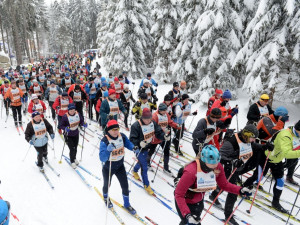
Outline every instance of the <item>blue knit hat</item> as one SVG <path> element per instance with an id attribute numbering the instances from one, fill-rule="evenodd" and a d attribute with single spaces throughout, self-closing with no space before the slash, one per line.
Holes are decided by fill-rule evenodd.
<path id="1" fill-rule="evenodd" d="M 102 82 L 101 85 L 101 87 L 107 87 L 107 83 L 106 82 Z"/>
<path id="2" fill-rule="evenodd" d="M 232 96 L 231 92 L 227 89 L 226 89 L 223 94 L 222 97 L 224 99 L 231 99 L 232 97 Z"/>
<path id="3" fill-rule="evenodd" d="M 70 103 L 68 106 L 68 110 L 76 109 L 75 104 L 74 103 Z"/>
<path id="4" fill-rule="evenodd" d="M 281 106 L 277 108 L 276 109 L 274 113 L 275 116 L 284 116 L 288 115 L 288 111 L 285 107 Z"/>
<path id="5" fill-rule="evenodd" d="M 220 162 L 220 155 L 218 150 L 215 146 L 211 145 L 207 145 L 202 149 L 201 154 L 201 160 L 205 163 L 212 164 L 216 164 Z"/>
<path id="6" fill-rule="evenodd" d="M 106 78 L 105 77 L 101 77 L 101 83 L 106 82 Z"/>
<path id="7" fill-rule="evenodd" d="M 10 216 L 9 210 L 7 202 L 1 199 L 0 200 L 0 224 L 7 225 L 9 224 L 9 220 Z M 4 223 L 2 222 L 7 221 Z"/>

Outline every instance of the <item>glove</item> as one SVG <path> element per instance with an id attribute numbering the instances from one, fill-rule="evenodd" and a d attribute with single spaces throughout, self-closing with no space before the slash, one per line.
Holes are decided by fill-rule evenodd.
<path id="1" fill-rule="evenodd" d="M 226 119 L 223 123 L 224 125 L 224 126 L 228 127 L 231 123 L 231 118 Z"/>
<path id="2" fill-rule="evenodd" d="M 115 148 L 116 147 L 112 144 L 109 144 L 107 147 L 107 151 L 112 152 Z"/>
<path id="3" fill-rule="evenodd" d="M 141 102 L 138 101 L 136 104 L 137 107 L 141 107 Z"/>
<path id="4" fill-rule="evenodd" d="M 285 123 L 285 122 L 289 120 L 289 116 L 287 114 L 286 116 L 282 116 L 280 119 L 281 121 Z"/>
<path id="5" fill-rule="evenodd" d="M 197 111 L 195 111 L 191 114 L 195 116 L 197 115 Z"/>
<path id="6" fill-rule="evenodd" d="M 243 160 L 239 159 L 235 159 L 237 160 L 233 160 L 233 166 L 236 168 L 242 167 L 244 164 Z"/>
<path id="7" fill-rule="evenodd" d="M 131 100 L 134 102 L 132 103 L 136 103 L 136 100 L 135 99 Z"/>
<path id="8" fill-rule="evenodd" d="M 109 120 L 113 120 L 114 119 L 113 115 L 110 115 L 108 116 Z"/>
<path id="9" fill-rule="evenodd" d="M 85 123 L 83 123 L 83 127 L 86 128 L 88 127 L 88 125 L 85 121 Z"/>
<path id="10" fill-rule="evenodd" d="M 206 128 L 205 130 L 204 128 L 204 133 L 207 135 L 212 135 L 215 131 L 215 129 L 213 128 Z"/>
<path id="11" fill-rule="evenodd" d="M 34 143 L 31 139 L 29 142 L 30 145 L 34 145 Z"/>
<path id="12" fill-rule="evenodd" d="M 265 152 L 266 150 L 273 151 L 274 149 L 274 145 L 272 143 L 268 142 L 266 144 L 262 146 L 262 148 Z"/>
<path id="13" fill-rule="evenodd" d="M 50 134 L 51 139 L 53 140 L 55 138 L 55 134 L 53 133 L 54 134 Z"/>
<path id="14" fill-rule="evenodd" d="M 186 215 L 186 220 L 188 221 L 187 225 L 200 225 L 200 221 L 197 221 L 195 217 L 190 214 Z"/>
<path id="15" fill-rule="evenodd" d="M 133 148 L 133 152 L 137 155 L 139 155 L 140 151 L 141 150 L 137 147 L 139 146 L 136 146 Z"/>
<path id="16" fill-rule="evenodd" d="M 183 105 L 181 108 L 181 110 L 184 110 L 186 107 L 186 105 Z"/>
<path id="17" fill-rule="evenodd" d="M 153 96 L 154 101 L 155 103 L 153 104 L 157 104 L 156 103 L 158 100 L 159 99 L 155 96 Z"/>
<path id="18" fill-rule="evenodd" d="M 69 133 L 70 131 L 70 127 L 66 127 L 65 130 L 66 133 Z"/>
<path id="19" fill-rule="evenodd" d="M 225 107 L 227 103 L 227 101 L 223 101 L 219 104 L 223 107 Z"/>
<path id="20" fill-rule="evenodd" d="M 195 103 L 195 100 L 193 99 L 189 99 L 190 102 Z"/>
<path id="21" fill-rule="evenodd" d="M 252 194 L 252 190 L 246 187 L 244 187 L 239 190 L 241 191 L 239 191 L 241 196 L 243 196 L 250 197 Z"/>
<path id="22" fill-rule="evenodd" d="M 237 114 L 239 110 L 237 109 L 239 108 L 234 108 L 231 113 L 231 115 L 232 117 Z"/>
<path id="23" fill-rule="evenodd" d="M 145 148 L 148 144 L 146 141 L 141 141 L 140 144 L 141 148 Z"/>

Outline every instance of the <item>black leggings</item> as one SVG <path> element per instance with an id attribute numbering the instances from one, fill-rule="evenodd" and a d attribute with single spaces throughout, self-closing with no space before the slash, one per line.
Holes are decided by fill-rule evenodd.
<path id="1" fill-rule="evenodd" d="M 11 106 L 11 107 L 13 114 L 14 121 L 16 126 L 18 125 L 18 123 L 22 125 L 22 116 L 21 111 L 22 107 L 21 105 L 19 106 Z"/>
<path id="2" fill-rule="evenodd" d="M 203 210 L 204 206 L 203 200 L 195 204 L 187 204 L 187 205 L 189 208 L 191 212 L 191 215 L 196 217 L 196 218 L 199 222 L 201 214 Z M 175 203 L 176 209 L 180 218 L 181 218 L 181 221 L 179 225 L 184 225 L 188 223 L 188 222 L 185 217 L 183 217 L 179 208 L 175 199 Z"/>
<path id="3" fill-rule="evenodd" d="M 164 141 L 159 144 L 163 150 L 164 147 L 164 169 L 169 169 L 168 162 L 169 164 L 170 149 L 171 141 L 167 141 L 167 142 Z M 150 163 L 151 158 L 155 151 L 158 144 L 150 144 L 149 147 L 148 155 L 147 159 L 147 163 L 150 164 L 151 162 Z"/>
<path id="4" fill-rule="evenodd" d="M 180 148 L 179 147 L 180 140 L 183 136 L 185 125 L 183 122 L 181 129 L 180 130 L 173 128 L 174 134 L 175 132 L 175 135 L 172 142 L 173 142 L 175 149 L 175 150 L 177 153 Z"/>
<path id="5" fill-rule="evenodd" d="M 35 147 L 36 150 L 38 154 L 37 156 L 37 160 L 38 160 L 37 164 L 39 167 L 43 167 L 43 157 L 46 158 L 47 158 L 47 153 L 48 155 L 47 148 L 48 145 L 47 144 L 41 147 Z"/>
<path id="6" fill-rule="evenodd" d="M 75 136 L 68 136 L 64 138 L 66 138 L 66 142 L 70 150 L 70 153 L 69 154 L 71 163 L 73 163 L 74 162 L 76 158 L 77 150 L 79 139 L 79 135 Z"/>

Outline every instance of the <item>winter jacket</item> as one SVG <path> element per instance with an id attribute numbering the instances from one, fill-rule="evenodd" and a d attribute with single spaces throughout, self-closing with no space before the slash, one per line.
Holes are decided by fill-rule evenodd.
<path id="1" fill-rule="evenodd" d="M 273 114 L 270 115 L 270 116 L 262 118 L 258 123 L 257 126 L 257 128 L 259 132 L 259 138 L 262 139 L 267 140 L 273 136 L 276 133 L 284 128 L 285 123 L 277 118 L 280 118 L 278 117 Z M 274 125 L 275 123 L 275 127 Z"/>
<path id="2" fill-rule="evenodd" d="M 210 113 L 210 110 L 212 106 L 216 99 L 217 99 L 215 95 L 211 96 L 213 97 L 210 97 L 207 104 L 208 108 L 206 115 L 207 117 Z"/>
<path id="3" fill-rule="evenodd" d="M 152 103 L 152 102 L 148 100 L 148 102 L 144 104 L 140 100 L 136 102 L 133 107 L 131 112 L 133 113 L 131 114 L 136 114 L 135 117 L 136 119 L 140 119 L 142 115 L 143 109 L 147 106 L 145 105 L 149 105 L 149 108 L 152 112 L 152 110 L 156 110 L 157 109 L 157 105 Z M 139 103 L 141 103 L 141 106 L 138 106 Z"/>
<path id="4" fill-rule="evenodd" d="M 9 88 L 6 93 L 4 97 L 4 99 L 10 99 L 11 103 L 11 106 L 20 106 L 22 105 L 21 101 L 21 97 L 22 98 L 24 94 L 20 88 L 16 87 L 15 89 Z M 19 93 L 13 94 L 15 95 L 14 97 L 12 92 L 12 91 L 16 91 Z"/>
<path id="5" fill-rule="evenodd" d="M 183 217 L 191 213 L 189 208 L 187 204 L 195 204 L 203 200 L 205 192 L 193 192 L 193 198 L 191 199 L 186 197 L 187 192 L 191 192 L 188 188 L 197 188 L 197 164 L 195 160 L 185 167 L 181 178 L 175 189 L 175 199 L 178 206 Z M 223 166 L 219 163 L 215 171 L 220 172 L 216 176 L 216 181 L 219 188 L 225 191 L 238 195 L 240 191 L 241 187 L 230 183 L 226 179 Z"/>
<path id="6" fill-rule="evenodd" d="M 75 83 L 73 79 L 71 77 L 70 80 L 70 84 L 67 84 L 66 82 L 66 78 L 63 78 L 61 82 L 62 89 L 63 88 L 68 88 L 73 84 Z"/>
<path id="7" fill-rule="evenodd" d="M 152 78 L 148 81 L 150 81 L 150 83 L 156 87 L 158 86 L 157 82 Z M 142 87 L 145 79 L 147 79 L 149 78 L 146 78 L 142 79 L 142 80 L 139 87 Z"/>
<path id="8" fill-rule="evenodd" d="M 41 147 L 47 144 L 48 142 L 48 136 L 46 135 L 42 138 L 36 138 L 34 129 L 32 123 L 37 123 L 33 120 L 32 119 L 27 125 L 25 132 L 25 138 L 28 143 L 31 139 L 33 142 L 35 147 Z M 50 135 L 54 133 L 52 125 L 45 119 L 43 119 L 43 120 L 45 124 L 46 130 Z"/>
<path id="9" fill-rule="evenodd" d="M 249 121 L 258 122 L 261 118 L 262 117 L 260 112 L 259 110 L 259 106 L 261 106 L 259 100 L 258 102 L 251 105 L 248 112 L 247 117 L 247 118 Z M 268 109 L 269 115 L 273 114 L 274 111 L 272 109 L 269 105 L 266 105 Z"/>
<path id="10" fill-rule="evenodd" d="M 169 94 L 172 98 L 171 103 L 175 102 L 176 101 L 181 97 L 181 93 L 180 90 L 177 91 L 173 89 L 172 90 L 168 92 L 168 96 Z"/>
<path id="11" fill-rule="evenodd" d="M 56 98 L 55 99 L 51 99 L 50 96 L 51 95 L 50 92 L 50 87 L 48 87 L 45 92 L 45 99 L 49 101 L 54 102 Z M 62 93 L 62 91 L 60 87 L 56 85 L 57 95 L 61 95 Z"/>
<path id="12" fill-rule="evenodd" d="M 221 99 L 216 99 L 209 110 L 208 110 L 207 114 L 208 112 L 208 116 L 209 115 L 212 109 L 216 108 L 220 108 L 222 107 L 221 104 L 223 100 L 222 101 L 222 97 Z M 232 111 L 231 107 L 229 105 L 229 108 L 227 110 L 227 114 L 226 118 L 232 118 L 232 116 L 230 115 Z M 222 119 L 224 119 L 223 117 Z"/>
<path id="13" fill-rule="evenodd" d="M 139 121 L 136 121 L 131 127 L 130 135 L 129 139 L 132 143 L 140 149 L 141 149 L 140 142 L 144 140 L 144 137 L 141 125 L 140 125 Z M 164 135 L 165 137 L 165 133 L 164 132 L 158 124 L 154 121 L 152 121 L 154 125 L 154 132 L 155 138 L 160 140 L 163 141 L 165 140 Z M 143 120 L 140 120 L 143 125 L 144 125 Z"/>
<path id="14" fill-rule="evenodd" d="M 130 103 L 130 99 L 135 103 L 136 101 L 133 97 L 132 92 L 130 90 L 127 92 L 124 91 L 124 89 L 122 93 L 121 91 L 120 98 L 120 99 L 123 105 L 129 108 Z M 128 94 L 128 96 L 130 92 L 130 98 L 129 96 L 128 100 L 125 95 L 126 94 Z"/>
<path id="15" fill-rule="evenodd" d="M 72 84 L 68 90 L 68 94 L 70 94 L 71 91 L 74 91 L 76 84 Z M 85 92 L 85 90 L 83 86 L 84 85 L 79 84 L 81 85 L 79 85 L 82 91 Z"/>
<path id="16" fill-rule="evenodd" d="M 299 138 L 294 135 L 293 130 L 293 126 L 288 128 L 280 131 L 277 135 L 274 141 L 274 147 L 273 151 L 269 154 L 269 159 L 271 163 L 277 163 L 281 162 L 284 158 L 289 159 L 295 159 L 300 157 L 300 150 L 297 150 L 293 151 L 294 147 L 293 145 L 293 141 L 296 142 L 296 139 L 299 143 Z M 267 150 L 266 149 L 265 154 L 267 156 L 269 151 Z"/>
<path id="17" fill-rule="evenodd" d="M 41 100 L 39 100 L 40 105 L 41 103 L 42 109 L 38 110 L 41 115 L 42 118 L 44 118 L 44 114 L 42 113 L 46 112 L 46 107 L 45 103 Z M 34 105 L 33 100 L 31 100 L 28 106 L 28 111 L 29 113 L 33 113 L 33 111 L 36 111 L 35 104 Z"/>
<path id="18" fill-rule="evenodd" d="M 169 128 L 171 127 L 179 130 L 182 127 L 177 127 L 179 126 L 175 123 L 173 122 L 175 121 L 171 120 L 170 116 L 167 112 L 166 115 L 168 119 L 168 123 L 167 127 Z M 160 123 L 158 123 L 159 121 L 158 116 L 159 112 L 157 110 L 154 114 L 153 112 L 152 119 L 152 120 L 156 122 L 158 124 Z M 152 144 L 157 144 L 161 143 L 161 140 L 157 138 L 156 137 L 155 135 L 151 143 Z"/>
<path id="19" fill-rule="evenodd" d="M 10 212 L 9 203 L 8 203 L 0 198 L 0 224 L 7 225 L 9 224 L 10 218 Z"/>
<path id="20" fill-rule="evenodd" d="M 108 116 L 110 113 L 110 109 L 109 102 L 114 102 L 109 98 L 104 100 L 103 99 L 100 110 L 101 124 L 104 128 L 105 127 L 109 119 Z M 119 111 L 121 111 L 125 114 L 128 113 L 119 99 L 116 99 L 117 103 L 118 103 Z M 118 120 L 118 114 L 113 116 L 114 120 Z"/>
<path id="21" fill-rule="evenodd" d="M 56 110 L 57 115 L 62 116 L 66 113 L 68 112 L 68 107 L 69 106 L 63 107 L 67 109 L 62 109 L 61 102 L 61 96 L 59 96 L 59 98 L 58 96 L 52 106 L 53 109 Z M 72 98 L 68 96 L 69 103 L 67 104 L 73 103 L 73 102 Z"/>
<path id="22" fill-rule="evenodd" d="M 40 85 L 34 86 L 36 85 L 31 85 L 29 89 L 30 93 L 32 94 L 36 94 L 38 96 L 42 95 L 44 91 L 42 86 Z M 39 91 L 35 91 L 34 88 L 35 87 L 39 87 L 40 88 Z"/>
<path id="23" fill-rule="evenodd" d="M 140 89 L 139 87 L 138 94 L 138 96 L 139 98 L 142 93 L 146 93 L 146 90 L 143 85 Z M 157 98 L 154 91 L 152 87 L 148 87 L 150 88 L 151 96 L 152 97 L 155 99 L 156 98 Z M 148 99 L 152 99 L 149 97 L 148 95 Z"/>
<path id="24" fill-rule="evenodd" d="M 95 85 L 95 89 L 96 89 L 95 93 L 91 94 L 90 95 L 91 91 L 90 84 L 88 83 L 86 83 L 85 88 L 85 92 L 88 94 L 89 98 L 89 99 L 93 100 L 91 99 L 95 99 L 98 88 L 98 86 L 97 85 L 93 83 L 92 85 Z"/>
<path id="25" fill-rule="evenodd" d="M 116 90 L 115 85 L 115 83 L 112 83 L 110 87 L 110 89 L 112 89 L 116 91 L 116 98 L 119 99 L 120 99 L 120 95 L 124 88 L 123 89 L 124 84 L 121 82 L 119 82 L 121 87 L 121 91 L 120 89 L 118 90 Z"/>
<path id="26" fill-rule="evenodd" d="M 81 88 L 81 102 L 83 102 L 87 100 L 87 95 Z M 70 93 L 69 91 L 69 95 L 72 99 L 74 103 L 79 102 L 75 100 L 74 102 L 74 91 L 73 89 Z"/>
<path id="27" fill-rule="evenodd" d="M 68 117 L 68 113 L 66 113 L 62 118 L 60 124 L 60 129 L 65 130 L 66 127 L 70 127 L 70 125 Z M 77 136 L 79 135 L 79 131 L 78 128 L 75 130 L 70 130 L 70 132 L 66 135 L 69 136 L 73 136 L 71 137 Z M 84 120 L 82 116 L 79 112 L 77 112 L 79 116 L 80 120 L 80 125 L 83 126 L 84 122 Z"/>
<path id="28" fill-rule="evenodd" d="M 175 111 L 173 121 L 178 124 L 181 125 L 185 122 L 186 118 L 190 115 L 192 115 L 191 110 L 191 104 L 188 103 L 185 107 L 185 109 L 182 109 L 183 105 L 183 104 L 184 103 L 181 102 L 177 103 L 175 107 Z M 188 114 L 188 115 L 185 114 L 189 113 Z"/>
<path id="29" fill-rule="evenodd" d="M 100 161 L 104 162 L 106 164 L 103 166 L 109 166 L 110 161 L 109 163 L 110 152 L 108 150 L 107 152 L 107 147 L 109 144 L 107 137 L 108 136 L 113 140 L 119 139 L 118 138 L 114 138 L 110 135 L 108 133 L 106 137 L 106 135 L 101 139 L 100 146 L 100 150 L 99 155 Z M 134 147 L 133 143 L 131 143 L 125 134 L 121 133 L 120 133 L 122 137 L 123 141 L 124 147 L 132 151 Z M 121 160 L 117 161 L 112 161 L 111 166 L 113 167 L 111 168 L 118 167 L 124 163 L 124 156 Z"/>
<path id="30" fill-rule="evenodd" d="M 3 98 L 10 87 L 10 84 L 7 88 L 5 85 L 6 84 L 2 84 L 0 88 L 0 92 L 3 96 Z"/>

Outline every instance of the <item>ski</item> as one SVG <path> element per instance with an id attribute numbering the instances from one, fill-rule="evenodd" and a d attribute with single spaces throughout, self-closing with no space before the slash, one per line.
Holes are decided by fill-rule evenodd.
<path id="1" fill-rule="evenodd" d="M 43 160 L 48 167 L 59 177 L 61 175 L 48 163 L 50 162 L 46 162 L 43 158 Z"/>
<path id="2" fill-rule="evenodd" d="M 149 217 L 145 216 L 146 219 L 154 225 L 159 225 L 151 219 Z"/>
<path id="3" fill-rule="evenodd" d="M 88 142 L 90 141 L 81 133 L 80 132 L 80 136 L 81 136 Z"/>
<path id="4" fill-rule="evenodd" d="M 83 171 L 87 173 L 98 180 L 101 180 L 101 178 L 100 178 L 94 174 L 92 173 L 88 170 L 82 166 L 81 165 L 77 165 L 77 167 L 78 167 L 83 170 Z M 67 156 L 63 155 L 63 157 L 64 157 L 70 161 L 70 160 Z"/>
<path id="5" fill-rule="evenodd" d="M 125 224 L 119 215 L 114 209 L 113 207 L 108 209 L 113 213 L 113 214 L 119 222 L 120 224 L 125 225 Z M 99 196 L 100 196 L 103 201 L 104 201 L 104 198 L 100 191 L 95 187 L 94 188 L 94 189 Z"/>
<path id="6" fill-rule="evenodd" d="M 17 131 L 20 136 L 21 134 L 18 126 L 16 126 Z"/>
<path id="7" fill-rule="evenodd" d="M 92 187 L 87 181 L 84 176 L 80 173 L 80 170 L 79 172 L 77 168 L 74 169 L 77 174 L 78 174 L 81 179 L 86 185 L 89 189 L 90 188 Z M 67 159 L 65 157 L 66 162 L 71 166 L 71 162 Z"/>
<path id="8" fill-rule="evenodd" d="M 51 188 L 54 189 L 54 187 L 50 180 L 46 174 L 45 171 L 43 172 L 40 171 L 40 172 L 44 177 Z"/>
<path id="9" fill-rule="evenodd" d="M 23 126 L 20 126 L 20 127 L 24 134 L 24 131 Z"/>

